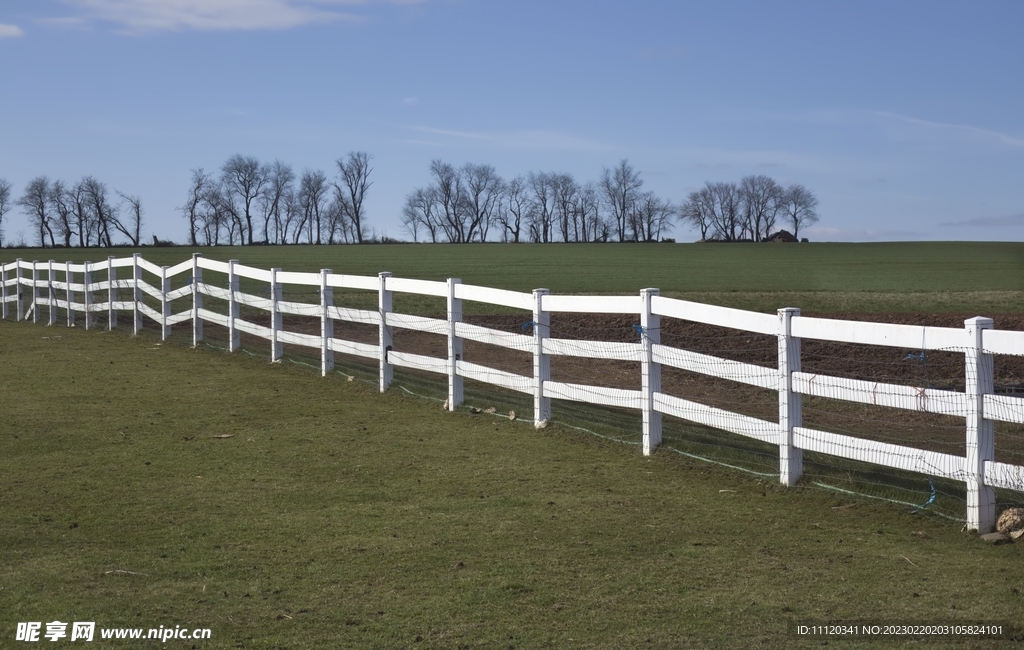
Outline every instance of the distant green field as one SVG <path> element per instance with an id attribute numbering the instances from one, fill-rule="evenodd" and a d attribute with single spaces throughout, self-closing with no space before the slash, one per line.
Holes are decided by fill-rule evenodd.
<path id="1" fill-rule="evenodd" d="M 159 343 L 155 338 L 2 321 L 0 328 L 0 385 L 4 386 L 4 417 L 0 419 L 0 472 L 5 486 L 0 518 L 0 631 L 11 648 L 18 621 L 95 621 L 98 627 L 210 627 L 210 641 L 165 644 L 177 648 L 732 648 L 822 647 L 822 640 L 797 637 L 792 625 L 860 621 L 879 623 L 1020 623 L 1024 544 L 990 546 L 952 522 L 902 507 L 804 487 L 793 488 L 665 451 L 645 459 L 633 448 L 558 426 L 537 432 L 527 423 L 480 414 L 442 412 L 437 403 L 334 376 L 325 380 L 297 364 L 271 364 L 252 356 Z M 993 647 L 972 639 L 929 640 L 928 647 Z M 156 647 L 153 642 L 97 642 L 96 648 Z M 843 639 L 842 648 L 880 647 L 878 640 Z"/>
<path id="2" fill-rule="evenodd" d="M 968 242 L 917 242 L 856 244 L 822 243 L 798 244 L 590 244 L 512 245 L 508 244 L 244 247 L 140 249 L 146 258 L 158 264 L 174 264 L 187 258 L 194 250 L 217 260 L 237 259 L 252 266 L 309 272 L 327 268 L 339 273 L 372 275 L 389 270 L 396 276 L 428 279 L 461 278 L 463 282 L 522 291 L 543 287 L 559 293 L 634 293 L 645 287 L 659 287 L 664 295 L 764 311 L 792 305 L 810 311 L 946 311 L 989 313 L 1024 311 L 1024 243 Z M 119 248 L 107 250 L 88 249 L 2 250 L 0 257 L 5 262 L 15 258 L 93 261 L 132 254 L 132 249 Z"/>

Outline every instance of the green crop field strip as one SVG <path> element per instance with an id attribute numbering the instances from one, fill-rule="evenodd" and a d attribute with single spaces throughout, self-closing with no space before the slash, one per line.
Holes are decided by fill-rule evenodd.
<path id="1" fill-rule="evenodd" d="M 338 273 L 370 275 L 389 270 L 394 276 L 437 280 L 457 276 L 467 283 L 523 291 L 544 287 L 558 293 L 624 294 L 655 286 L 668 296 L 763 311 L 791 305 L 813 312 L 956 312 L 999 313 L 1024 311 L 1024 243 L 919 242 L 909 243 L 837 244 L 585 244 L 513 245 L 509 244 L 243 247 L 194 249 L 186 247 L 138 249 L 148 261 L 171 266 L 187 259 L 194 250 L 217 260 L 235 259 L 258 268 L 278 267 L 290 271 L 316 271 L 327 267 Z M 55 249 L 3 250 L 0 259 L 5 262 L 18 258 L 93 261 L 130 255 L 134 249 L 119 248 L 108 250 Z"/>
<path id="2" fill-rule="evenodd" d="M 6 322 L 0 350 L 6 414 L 0 425 L 0 466 L 6 487 L 0 532 L 0 610 L 9 640 L 18 621 L 95 620 L 100 627 L 180 625 L 213 629 L 200 648 L 794 647 L 790 623 L 850 620 L 966 622 L 1019 620 L 1024 589 L 1023 545 L 989 546 L 945 520 L 912 515 L 889 505 L 847 501 L 809 488 L 786 488 L 666 453 L 644 460 L 633 449 L 556 427 L 537 433 L 530 425 L 489 416 L 444 413 L 434 403 L 393 391 L 382 396 L 365 383 L 321 379 L 297 365 L 272 366 L 256 358 L 157 343 L 151 338 Z"/>

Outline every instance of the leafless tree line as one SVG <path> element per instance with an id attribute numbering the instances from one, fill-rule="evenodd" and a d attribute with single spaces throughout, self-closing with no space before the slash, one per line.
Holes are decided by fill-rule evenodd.
<path id="1" fill-rule="evenodd" d="M 571 173 L 533 172 L 505 181 L 490 164 L 468 164 L 458 167 L 437 159 L 430 164 L 431 183 L 408 194 L 403 210 L 402 225 L 415 241 L 463 243 L 496 240 L 507 242 L 555 242 L 658 241 L 676 220 L 698 231 L 703 241 L 763 241 L 784 223 L 798 237 L 801 229 L 818 221 L 816 196 L 801 184 L 782 186 L 769 176 L 746 176 L 738 182 L 708 182 L 678 206 L 644 189 L 640 174 L 625 159 L 612 168 L 604 168 L 598 180 L 581 183 Z M 261 163 L 256 157 L 236 155 L 225 161 L 217 177 L 201 168 L 193 171 L 188 197 L 179 209 L 188 221 L 191 245 L 274 243 L 362 243 L 366 235 L 364 200 L 370 186 L 371 156 L 364 152 L 352 152 L 336 161 L 337 175 L 330 179 L 323 171 L 306 169 L 298 178 L 290 165 L 281 162 Z M 104 183 L 89 175 L 72 185 L 40 175 L 30 181 L 21 197 L 14 201 L 11 184 L 0 177 L 0 241 L 3 245 L 3 218 L 15 204 L 25 210 L 39 246 L 110 246 L 120 234 L 132 245 L 139 246 L 143 212 L 140 198 L 114 190 L 119 201 L 113 202 Z"/>
<path id="2" fill-rule="evenodd" d="M 799 229 L 819 221 L 816 209 L 818 201 L 812 192 L 802 185 L 796 183 L 784 188 L 769 176 L 752 175 L 743 178 L 739 183 L 725 182 L 706 182 L 704 187 L 689 194 L 686 202 L 681 206 L 680 217 L 682 221 L 700 232 L 702 241 L 762 241 L 768 238 L 783 224 L 792 227 L 792 236 L 799 237 Z"/>
<path id="3" fill-rule="evenodd" d="M 45 176 L 38 176 L 29 181 L 22 195 L 14 203 L 20 207 L 29 219 L 37 245 L 44 247 L 68 247 L 113 246 L 115 237 L 123 235 L 131 245 L 138 246 L 140 242 L 143 210 L 140 197 L 114 190 L 117 200 L 112 198 L 105 183 L 92 176 L 86 176 L 73 185 L 61 180 L 51 180 Z M 12 202 L 11 184 L 0 178 L 0 225 Z"/>
<path id="4" fill-rule="evenodd" d="M 483 164 L 466 164 L 459 168 L 438 159 L 430 164 L 431 183 L 410 193 L 403 208 L 402 226 L 415 241 L 462 243 L 489 240 L 492 236 L 504 242 L 556 242 L 657 241 L 677 217 L 677 208 L 670 202 L 642 189 L 643 182 L 638 172 L 624 159 L 613 169 L 605 169 L 597 182 L 580 182 L 570 173 L 534 172 L 507 180 L 501 178 L 492 166 Z"/>
<path id="5" fill-rule="evenodd" d="M 187 200 L 179 209 L 188 221 L 190 245 L 280 244 L 305 242 L 315 244 L 362 243 L 366 234 L 364 199 L 370 186 L 371 156 L 364 152 L 350 152 L 347 157 L 336 160 L 337 176 L 332 180 L 321 170 L 304 170 L 298 179 L 291 165 L 278 161 L 263 164 L 255 157 L 236 154 L 225 161 L 217 177 L 201 168 L 193 170 Z"/>

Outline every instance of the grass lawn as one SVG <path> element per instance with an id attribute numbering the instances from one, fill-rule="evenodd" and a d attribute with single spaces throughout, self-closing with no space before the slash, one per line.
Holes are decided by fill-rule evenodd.
<path id="1" fill-rule="evenodd" d="M 915 242 L 854 244 L 820 243 L 792 245 L 768 244 L 580 244 L 520 245 L 507 244 L 229 247 L 194 249 L 188 247 L 139 249 L 150 262 L 172 265 L 187 259 L 194 250 L 218 260 L 239 259 L 242 263 L 263 268 L 279 267 L 291 271 L 315 271 L 327 267 L 338 273 L 371 275 L 390 270 L 395 276 L 438 280 L 457 276 L 467 283 L 523 291 L 546 287 L 557 293 L 629 294 L 646 287 L 661 288 L 663 295 L 768 312 L 790 305 L 817 312 L 877 311 L 882 312 L 975 312 L 980 314 L 1024 311 L 1024 242 Z M 133 249 L 0 250 L 0 259 L 95 261 L 130 255 Z"/>
<path id="2" fill-rule="evenodd" d="M 664 452 L 645 460 L 635 449 L 556 426 L 537 432 L 524 423 L 464 412 L 444 413 L 435 403 L 392 391 L 382 396 L 366 383 L 320 378 L 299 365 L 270 365 L 259 359 L 114 334 L 0 322 L 0 382 L 6 389 L 0 429 L 0 473 L 4 481 L 0 544 L 0 627 L 11 648 L 17 621 L 95 621 L 98 627 L 209 627 L 213 636 L 195 648 L 511 648 L 822 647 L 792 634 L 792 624 L 843 621 L 970 623 L 997 621 L 1019 624 L 1024 610 L 1024 544 L 991 546 L 942 519 L 913 514 L 892 505 L 849 500 L 808 487 L 787 488 Z M 989 647 L 985 642 L 945 640 L 930 647 Z M 843 648 L 878 647 L 880 642 L 849 640 Z M 96 642 L 94 647 L 132 647 L 129 642 Z"/>

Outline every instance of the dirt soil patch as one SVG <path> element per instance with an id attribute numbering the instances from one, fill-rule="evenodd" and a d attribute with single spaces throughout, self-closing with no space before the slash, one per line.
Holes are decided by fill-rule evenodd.
<path id="1" fill-rule="evenodd" d="M 806 372 L 886 383 L 960 391 L 964 389 L 965 364 L 962 351 L 931 351 L 802 340 L 802 369 Z M 804 396 L 804 426 L 950 453 L 964 454 L 964 419 Z M 778 338 L 664 317 L 659 334 L 664 345 L 775 369 Z M 662 388 L 663 392 L 777 423 L 779 402 L 775 392 L 663 366 Z M 552 377 L 555 381 L 635 390 L 640 387 L 640 363 L 557 356 L 552 358 Z M 637 315 L 551 314 L 551 337 L 591 341 L 637 342 L 641 337 Z M 464 341 L 464 358 L 476 364 L 526 376 L 532 375 L 531 353 Z M 828 313 L 819 316 L 835 319 L 959 328 L 972 314 L 882 313 Z M 446 357 L 448 343 L 441 327 L 438 334 L 401 329 L 394 330 L 394 349 L 440 358 Z M 996 392 L 1024 395 L 1024 357 L 1002 356 L 994 358 Z M 997 427 L 998 460 L 1024 463 L 1024 428 L 1000 423 Z M 495 315 L 466 315 L 465 322 L 505 332 L 532 334 L 532 326 L 525 315 L 499 314 Z M 335 321 L 335 337 L 376 345 L 377 326 Z M 285 330 L 319 335 L 319 319 L 285 316 Z M 998 314 L 993 317 L 998 329 L 1024 331 L 1024 314 Z M 243 344 L 254 349 L 266 348 L 267 341 L 243 334 Z M 306 357 L 316 351 L 300 349 Z"/>

